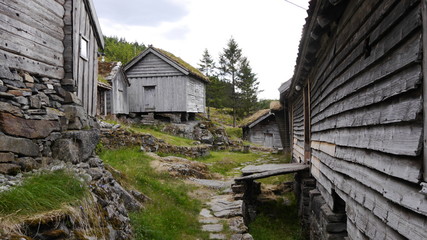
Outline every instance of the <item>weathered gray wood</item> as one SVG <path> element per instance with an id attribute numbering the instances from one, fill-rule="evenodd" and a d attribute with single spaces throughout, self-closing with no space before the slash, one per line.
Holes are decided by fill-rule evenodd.
<path id="1" fill-rule="evenodd" d="M 250 175 L 237 178 L 235 178 L 235 181 L 251 181 L 264 178 L 281 175 L 292 173 L 300 172 L 302 171 L 306 171 L 309 169 L 309 165 L 305 164 L 304 164 L 293 163 L 289 164 L 278 167 L 278 169 L 274 170 L 263 171 L 258 173 L 255 173 Z"/>
<path id="2" fill-rule="evenodd" d="M 352 221 L 347 219 L 347 228 L 348 238 L 351 240 L 369 240 L 369 238 L 365 235 L 358 229 L 357 228 Z"/>
<path id="3" fill-rule="evenodd" d="M 372 105 L 354 110 L 341 113 L 338 114 L 318 122 L 312 125 L 312 131 L 315 132 L 331 129 L 349 127 L 358 127 L 372 125 L 378 125 L 414 121 L 421 116 L 422 110 L 422 98 L 415 93 L 415 98 L 413 97 L 401 99 L 394 99 L 390 102 L 382 102 L 376 105 Z M 347 108 L 357 107 L 359 105 L 364 103 L 362 102 L 357 102 L 357 105 L 348 101 Z M 366 94 L 371 96 L 373 94 Z"/>
<path id="4" fill-rule="evenodd" d="M 131 78 L 140 77 L 147 77 L 170 76 L 180 76 L 184 74 L 161 59 L 152 53 L 148 53 L 142 60 L 127 71 L 126 72 L 127 76 Z"/>
<path id="5" fill-rule="evenodd" d="M 417 213 L 427 215 L 427 201 L 424 195 L 418 192 L 418 186 L 414 187 L 409 184 L 383 174 L 374 171 L 368 168 L 355 164 L 346 162 L 330 156 L 314 149 L 312 154 L 324 164 L 334 171 L 344 174 L 358 181 L 368 187 L 375 190 L 384 197 L 393 202 L 412 210 Z"/>
<path id="6" fill-rule="evenodd" d="M 50 11 L 52 13 L 62 18 L 64 14 L 64 9 L 62 5 L 57 2 L 53 0 L 32 0 L 36 3 Z"/>
<path id="7" fill-rule="evenodd" d="M 79 0 L 72 0 L 73 2 L 72 8 L 73 20 L 73 52 L 72 56 L 73 62 L 73 78 L 75 81 L 77 86 L 79 86 L 79 83 L 80 82 L 79 78 L 82 74 L 79 73 L 83 70 L 79 68 L 79 63 L 80 59 L 79 55 L 80 33 L 80 22 L 79 22 L 81 14 L 82 14 L 81 11 L 83 3 Z M 81 90 L 80 87 L 78 87 L 78 94 L 81 94 Z M 82 95 L 77 95 L 80 96 Z"/>
<path id="8" fill-rule="evenodd" d="M 4 14 L 11 18 L 15 18 L 26 24 L 39 30 L 58 39 L 62 39 L 64 35 L 63 30 L 64 25 L 60 18 L 56 16 L 49 16 L 48 12 L 44 9 L 39 6 L 34 4 L 33 2 L 29 2 L 25 4 L 19 4 L 14 0 L 0 0 L 0 14 Z"/>
<path id="9" fill-rule="evenodd" d="M 393 126 L 383 125 L 366 128 L 356 128 L 331 130 L 315 133 L 312 134 L 312 140 L 331 143 L 342 146 L 361 148 L 370 149 L 392 154 L 414 156 L 419 156 L 422 146 L 422 127 L 417 124 L 413 124 L 411 125 L 401 125 Z"/>
<path id="10" fill-rule="evenodd" d="M 388 175 L 392 176 L 414 183 L 418 183 L 422 175 L 421 169 L 422 163 L 421 159 L 417 158 L 411 158 L 403 156 L 397 156 L 388 154 L 384 154 L 379 152 L 366 150 L 362 149 L 341 147 L 340 145 L 336 147 L 335 155 L 331 155 L 343 160 L 353 162 L 376 170 L 384 173 Z"/>
<path id="11" fill-rule="evenodd" d="M 313 96 L 313 103 L 316 105 L 322 101 L 318 98 L 320 93 L 323 93 L 323 98 L 329 94 L 323 92 L 323 90 L 327 88 L 329 83 L 323 83 L 327 78 L 332 79 L 334 78 L 344 70 L 363 54 L 364 41 L 368 36 L 372 43 L 377 42 L 390 28 L 395 26 L 396 22 L 399 23 L 399 18 L 408 13 L 405 10 L 411 8 L 419 1 L 415 0 L 409 0 L 407 1 L 399 1 L 396 7 L 392 9 L 390 13 L 388 13 L 391 3 L 390 1 L 385 1 L 383 5 L 375 11 L 379 11 L 381 12 L 376 12 L 371 15 L 374 20 L 368 20 L 365 25 L 367 25 L 359 30 L 349 43 L 347 42 L 343 45 L 337 47 L 344 50 L 338 51 L 336 55 L 331 55 L 330 58 L 332 62 L 325 61 L 321 68 L 320 73 L 323 73 L 322 80 L 316 80 L 316 88 L 321 88 L 316 91 Z M 391 34 L 387 35 L 399 40 L 395 35 L 399 36 L 401 34 Z M 376 32 L 373 37 L 368 34 L 372 31 Z M 414 26 L 410 24 L 408 29 L 413 29 Z M 411 15 L 413 19 L 417 19 L 417 16 Z M 383 14 L 385 17 L 383 20 Z M 353 26 L 349 28 L 354 28 Z"/>
<path id="12" fill-rule="evenodd" d="M 320 112 L 327 108 L 331 104 L 336 102 L 350 94 L 355 92 L 364 87 L 373 83 L 373 82 L 381 80 L 390 75 L 397 70 L 402 68 L 412 63 L 416 63 L 418 60 L 418 54 L 420 51 L 420 36 L 415 34 L 408 43 L 397 50 L 393 51 L 393 53 L 369 71 L 366 71 L 359 75 L 358 75 L 356 79 L 352 79 L 351 84 L 345 85 L 338 90 L 334 87 L 340 85 L 341 87 L 343 81 L 348 81 L 348 76 L 344 75 L 341 79 L 336 80 L 330 88 L 325 94 L 328 94 L 324 101 L 315 108 L 314 107 L 312 116 L 316 116 Z M 363 64 L 355 64 L 353 68 L 362 69 Z M 352 71 L 357 71 L 353 69 L 348 69 L 348 74 L 353 75 Z M 329 93 L 334 89 L 335 89 L 334 95 Z"/>
<path id="13" fill-rule="evenodd" d="M 29 72 L 51 77 L 58 79 L 62 79 L 64 75 L 64 70 L 60 67 L 48 65 L 28 58 L 11 53 L 5 51 L 0 49 L 0 63 L 2 66 L 21 69 Z"/>
<path id="14" fill-rule="evenodd" d="M 54 0 L 57 2 L 62 5 L 64 5 L 64 4 L 66 0 Z"/>
<path id="15" fill-rule="evenodd" d="M 423 123 L 424 129 L 423 160 L 423 174 L 423 178 L 424 182 L 427 182 L 427 127 L 427 115 L 426 117 L 427 109 L 427 0 L 422 0 L 422 12 L 423 26 L 422 30 L 423 34 L 423 61 L 422 65 L 423 79 L 422 83 L 423 85 L 423 111 L 424 113 L 423 118 L 424 116 Z"/>
<path id="16" fill-rule="evenodd" d="M 319 161 L 313 161 L 313 165 L 315 165 L 333 184 L 337 193 L 343 192 L 344 193 L 363 206 L 389 226 L 408 239 L 421 240 L 427 238 L 427 233 L 425 230 L 427 224 L 425 216 L 417 214 L 390 202 L 373 190 L 370 189 L 351 178 L 345 177 L 342 175 L 333 171 Z M 341 193 L 340 197 L 345 197 Z"/>

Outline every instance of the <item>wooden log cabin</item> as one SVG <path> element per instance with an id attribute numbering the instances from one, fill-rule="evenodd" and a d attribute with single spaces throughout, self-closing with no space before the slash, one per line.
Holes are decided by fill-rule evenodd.
<path id="1" fill-rule="evenodd" d="M 358 1 L 340 0 L 311 0 L 299 48 L 297 62 L 290 86 L 281 92 L 281 99 L 288 108 L 285 118 L 290 120 L 288 127 L 292 141 L 291 148 L 293 161 L 310 164 L 311 174 L 316 179 L 316 190 L 324 202 L 322 211 L 345 213 L 345 227 L 337 239 L 405 239 L 419 240 L 427 239 L 427 198 L 423 189 L 427 180 L 426 121 L 427 95 L 427 23 L 426 0 L 362 0 Z M 312 235 L 312 239 L 332 239 L 333 231 L 320 235 Z M 319 219 L 314 213 L 320 210 L 312 208 L 312 219 Z"/>
<path id="2" fill-rule="evenodd" d="M 124 67 L 125 73 L 128 78 L 131 85 L 128 90 L 129 98 L 129 111 L 133 113 L 161 113 L 192 114 L 205 112 L 206 92 L 206 85 L 210 80 L 198 70 L 179 58 L 168 52 L 161 49 L 150 46 L 131 61 Z"/>
<path id="3" fill-rule="evenodd" d="M 96 112 L 97 47 L 103 47 L 103 38 L 92 0 L 34 0 L 30 1 L 14 0 L 12 1 L 0 1 L 0 26 L 1 31 L 0 40 L 0 64 L 5 67 L 22 70 L 31 73 L 62 80 L 62 85 L 71 92 L 75 91 L 89 114 L 94 116 Z"/>

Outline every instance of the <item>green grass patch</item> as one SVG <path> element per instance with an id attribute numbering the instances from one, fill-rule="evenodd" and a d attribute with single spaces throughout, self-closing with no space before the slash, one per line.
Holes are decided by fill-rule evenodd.
<path id="1" fill-rule="evenodd" d="M 130 131 L 138 133 L 147 133 L 152 135 L 157 138 L 164 140 L 166 143 L 177 146 L 193 146 L 195 141 L 195 140 L 180 137 L 171 135 L 160 131 L 159 127 L 151 126 L 137 125 L 139 126 L 133 126 L 128 128 Z"/>
<path id="2" fill-rule="evenodd" d="M 258 208 L 256 219 L 249 226 L 250 232 L 254 239 L 261 240 L 302 240 L 303 238 L 301 233 L 301 229 L 298 216 L 297 205 L 295 197 L 293 193 L 289 193 L 285 195 L 290 201 L 291 205 L 286 205 L 281 201 L 275 202 L 275 201 L 264 203 Z"/>
<path id="3" fill-rule="evenodd" d="M 72 175 L 62 170 L 58 170 L 53 172 L 32 176 L 25 180 L 23 184 L 13 188 L 11 190 L 0 193 L 0 215 L 3 216 L 9 215 L 20 216 L 29 216 L 48 211 L 59 209 L 66 204 L 72 204 L 77 202 L 82 199 L 88 192 L 86 185 L 78 180 Z"/>
<path id="4" fill-rule="evenodd" d="M 202 204 L 200 201 L 190 198 L 187 194 L 194 189 L 194 186 L 190 186 L 179 180 L 171 177 L 165 173 L 159 173 L 153 170 L 150 166 L 152 159 L 141 152 L 136 148 L 130 148 L 132 149 L 110 150 L 103 151 L 100 156 L 105 162 L 114 168 L 122 172 L 124 176 L 120 181 L 132 186 L 150 197 L 153 200 L 145 204 L 145 209 L 140 212 L 130 214 L 132 224 L 136 239 L 164 240 L 195 239 L 207 239 L 207 234 L 201 231 L 200 226 L 197 220 Z"/>
<path id="5" fill-rule="evenodd" d="M 263 156 L 260 154 L 255 152 L 249 153 L 236 152 L 218 151 L 211 151 L 209 156 L 195 159 L 196 160 L 208 164 L 211 171 L 225 175 L 230 175 L 233 173 L 233 169 L 239 167 L 242 163 L 254 161 Z"/>
<path id="6" fill-rule="evenodd" d="M 228 127 L 226 128 L 225 128 L 227 135 L 234 140 L 239 139 L 241 139 L 243 137 L 243 133 L 242 128 L 237 128 L 239 127 L 234 128 L 232 127 Z"/>

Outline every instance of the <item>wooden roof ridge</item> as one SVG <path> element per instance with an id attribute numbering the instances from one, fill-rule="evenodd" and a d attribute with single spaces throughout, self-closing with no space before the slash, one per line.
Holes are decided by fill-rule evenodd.
<path id="1" fill-rule="evenodd" d="M 147 54 L 152 53 L 159 57 L 163 60 L 170 64 L 172 66 L 186 75 L 191 75 L 195 77 L 200 80 L 204 81 L 208 83 L 210 82 L 209 78 L 207 77 L 196 68 L 192 66 L 191 65 L 180 58 L 169 52 L 165 50 L 151 46 L 147 48 L 137 56 L 124 66 L 124 71 L 126 71 L 136 64 L 146 56 Z"/>

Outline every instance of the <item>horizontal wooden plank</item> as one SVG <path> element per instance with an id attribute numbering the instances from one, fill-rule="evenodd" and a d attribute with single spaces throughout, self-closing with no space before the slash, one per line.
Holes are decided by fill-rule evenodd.
<path id="1" fill-rule="evenodd" d="M 61 19 L 64 15 L 64 11 L 65 11 L 62 4 L 59 3 L 54 0 L 32 0 L 41 6 L 47 9 L 52 13 L 60 17 Z"/>
<path id="2" fill-rule="evenodd" d="M 5 15 L 0 15 L 0 23 L 2 26 L 2 30 L 12 33 L 16 35 L 21 36 L 24 38 L 45 46 L 51 49 L 62 53 L 64 49 L 62 41 L 64 39 L 58 39 L 51 36 L 37 29 L 19 21 L 13 18 L 11 18 Z"/>
<path id="3" fill-rule="evenodd" d="M 399 155 L 417 156 L 420 154 L 422 143 L 422 127 L 418 124 L 413 124 L 409 125 L 400 125 L 392 126 L 384 125 L 364 128 L 360 128 L 338 129 L 315 133 L 312 132 L 311 139 L 315 141 L 327 142 L 341 146 L 369 149 Z"/>
<path id="4" fill-rule="evenodd" d="M 382 6 L 372 12 L 371 19 L 366 22 L 364 27 L 357 31 L 350 42 L 348 42 L 344 45 L 340 46 L 335 45 L 334 49 L 331 53 L 337 51 L 336 55 L 329 54 L 332 62 L 324 62 L 321 66 L 319 71 L 322 75 L 319 77 L 322 79 L 315 79 L 315 88 L 318 90 L 312 94 L 313 107 L 323 101 L 318 96 L 326 89 L 330 83 L 330 79 L 333 79 L 340 74 L 350 66 L 359 58 L 362 59 L 358 61 L 364 61 L 364 49 L 365 41 L 368 37 L 370 41 L 369 43 L 373 46 L 384 36 L 382 35 L 389 33 L 389 29 L 393 26 L 396 32 L 400 29 L 398 23 L 405 22 L 400 20 L 400 18 L 407 13 L 406 9 L 414 8 L 412 7 L 419 2 L 417 0 L 410 0 L 406 1 L 399 1 L 396 7 L 392 8 L 389 7 L 392 5 L 391 1 L 383 1 Z M 401 40 L 395 36 L 400 36 L 401 34 L 394 33 L 387 36 L 391 37 L 396 39 L 391 39 L 390 43 Z M 406 17 L 406 21 L 419 19 L 419 17 L 413 14 Z M 409 28 L 404 28 L 404 31 L 411 29 L 413 30 L 414 25 L 409 24 Z M 372 31 L 378 33 L 373 36 L 369 35 Z M 374 58 L 370 57 L 368 61 L 372 62 Z M 322 98 L 329 94 L 324 93 Z M 375 46 L 374 50 L 378 49 L 378 46 Z M 389 13 L 388 13 L 391 8 L 393 10 Z M 342 51 L 338 49 L 335 48 L 342 48 Z M 386 15 L 385 19 L 382 18 Z M 328 78 L 329 80 L 325 82 Z"/>
<path id="5" fill-rule="evenodd" d="M 418 92 L 413 92 L 413 94 L 407 94 L 411 96 L 403 99 L 395 97 L 393 100 L 384 102 L 366 107 L 355 109 L 326 118 L 319 122 L 313 124 L 311 127 L 312 132 L 317 132 L 336 128 L 355 127 L 374 125 L 378 125 L 413 121 L 418 120 L 422 113 L 422 99 Z M 351 102 L 348 102 L 347 108 L 352 108 L 349 106 Z"/>
<path id="6" fill-rule="evenodd" d="M 348 196 L 342 191 L 338 190 L 341 196 L 347 196 L 343 199 L 346 201 L 346 213 L 348 218 L 347 225 L 348 232 L 352 239 L 365 239 L 388 240 L 402 240 L 406 239 L 398 233 L 393 229 L 388 226 L 382 221 L 368 210 Z M 351 229 L 354 227 L 355 229 Z"/>
<path id="7" fill-rule="evenodd" d="M 268 166 L 267 170 L 265 171 L 262 170 L 262 164 L 261 166 L 257 166 L 256 165 L 254 169 L 248 169 L 252 171 L 250 171 L 242 169 L 242 171 L 246 176 L 241 177 L 233 179 L 236 181 L 249 181 L 275 176 L 286 174 L 299 172 L 303 171 L 307 171 L 309 169 L 309 165 L 300 163 L 289 163 L 287 164 L 268 164 L 273 166 Z M 278 165 L 276 166 L 273 165 Z M 251 174 L 249 175 L 246 174 Z"/>
<path id="8" fill-rule="evenodd" d="M 6 67 L 24 70 L 30 73 L 34 73 L 53 78 L 60 79 L 64 78 L 64 69 L 57 66 L 53 66 L 21 56 L 11 53 L 5 51 L 0 49 L 0 64 Z"/>
<path id="9" fill-rule="evenodd" d="M 419 186 L 393 178 L 383 174 L 360 165 L 348 162 L 335 158 L 317 150 L 312 150 L 312 155 L 334 171 L 344 174 L 358 181 L 368 187 L 375 190 L 384 197 L 389 200 L 407 208 L 417 213 L 427 216 L 427 200 L 423 194 L 419 193 Z"/>
<path id="10" fill-rule="evenodd" d="M 318 98 L 312 96 L 312 103 L 314 108 L 312 112 L 314 116 L 332 103 L 341 99 L 351 93 L 353 93 L 381 78 L 403 67 L 411 62 L 416 62 L 420 49 L 420 40 L 421 38 L 419 33 L 414 34 L 414 30 L 420 27 L 421 21 L 418 12 L 414 10 L 412 17 L 405 18 L 405 21 L 401 23 L 407 25 L 398 26 L 383 39 L 375 45 L 371 46 L 372 48 L 371 56 L 366 59 L 361 55 L 360 60 L 348 65 L 351 66 L 337 77 L 330 77 L 330 84 L 325 84 L 321 86 L 321 96 Z M 360 54 L 362 54 L 364 46 L 360 44 L 359 49 Z M 352 84 L 345 85 L 349 80 Z M 377 67 L 374 69 L 369 69 L 373 66 Z M 398 45 L 399 49 L 395 49 Z"/>
<path id="11" fill-rule="evenodd" d="M 330 105 L 354 93 L 353 97 L 360 95 L 364 96 L 363 91 L 367 91 L 366 87 L 377 83 L 383 80 L 383 85 L 388 83 L 386 81 L 393 81 L 397 74 L 402 75 L 398 72 L 403 68 L 413 63 L 418 63 L 418 58 L 420 51 L 420 43 L 421 39 L 420 35 L 416 35 L 410 39 L 407 44 L 403 45 L 398 49 L 388 56 L 382 61 L 378 63 L 368 71 L 365 71 L 353 78 L 342 77 L 342 80 L 336 80 L 337 84 L 335 82 L 333 88 L 323 94 L 328 94 L 322 102 L 312 110 L 312 118 L 320 118 L 316 116 L 327 108 L 331 108 Z M 362 65 L 355 64 L 355 68 L 360 69 L 358 71 L 362 70 Z M 393 92 L 387 92 L 385 91 L 381 94 L 387 96 L 387 94 L 394 95 Z M 400 84 L 404 88 L 406 84 L 402 84 L 402 80 L 400 78 Z M 336 90 L 335 85 L 339 84 L 340 88 Z M 414 69 L 411 69 L 411 72 L 404 72 L 407 73 L 413 73 Z M 347 84 L 343 84 L 350 80 L 352 81 Z M 371 96 L 370 99 L 374 99 L 376 98 Z M 391 80 L 386 79 L 391 77 Z M 353 77 L 353 73 L 350 73 Z M 386 88 L 385 90 L 391 90 Z M 333 93 L 330 93 L 333 89 Z"/>
<path id="12" fill-rule="evenodd" d="M 365 186 L 353 179 L 333 171 L 328 167 L 319 161 L 313 161 L 313 164 L 333 183 L 335 191 L 343 198 L 345 194 L 341 194 L 340 192 L 344 193 L 358 203 L 366 208 L 390 227 L 398 232 L 405 237 L 412 240 L 420 240 L 427 239 L 427 233 L 425 230 L 427 227 L 427 218 L 424 216 L 413 212 L 387 200 L 375 191 Z"/>
<path id="13" fill-rule="evenodd" d="M 336 148 L 335 155 L 329 154 L 343 160 L 348 161 L 368 167 L 384 173 L 388 175 L 402 179 L 410 182 L 417 183 L 420 181 L 422 174 L 422 162 L 420 157 L 412 158 L 404 156 L 399 156 L 388 154 L 381 153 L 376 151 L 372 151 L 363 149 L 352 148 L 337 146 Z"/>
<path id="14" fill-rule="evenodd" d="M 45 46 L 24 38 L 21 36 L 1 30 L 0 31 L 0 39 L 2 40 L 2 44 L 0 45 L 0 49 L 10 52 L 38 61 L 49 64 L 49 65 L 58 66 L 62 67 L 64 61 L 62 52 L 58 52 L 49 48 Z"/>
<path id="15" fill-rule="evenodd" d="M 64 37 L 63 28 L 64 25 L 62 19 L 58 17 L 50 17 L 43 9 L 35 8 L 31 6 L 33 4 L 14 4 L 9 1 L 11 0 L 0 0 L 0 13 L 19 20 L 39 30 L 56 38 L 61 39 Z"/>

